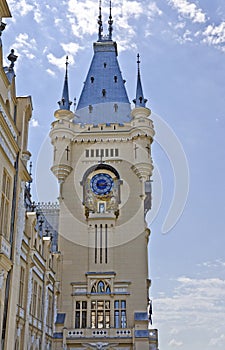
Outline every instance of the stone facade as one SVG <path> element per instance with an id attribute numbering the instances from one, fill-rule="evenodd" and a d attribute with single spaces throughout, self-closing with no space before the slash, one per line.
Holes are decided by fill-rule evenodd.
<path id="1" fill-rule="evenodd" d="M 151 283 L 148 274 L 148 246 L 150 231 L 145 220 L 146 213 L 151 209 L 151 179 L 153 168 L 150 148 L 154 138 L 154 126 L 150 118 L 151 112 L 146 106 L 140 79 L 139 61 L 136 99 L 131 109 L 117 59 L 117 45 L 112 40 L 112 20 L 110 7 L 109 35 L 103 37 L 101 25 L 101 12 L 99 16 L 99 39 L 94 45 L 94 56 L 75 115 L 70 110 L 67 62 L 63 94 L 50 133 L 54 157 L 51 169 L 59 183 L 59 204 L 43 203 L 33 204 L 30 191 L 31 171 L 27 169 L 30 153 L 27 148 L 29 121 L 32 115 L 31 96 L 17 97 L 14 67 L 17 57 L 12 49 L 8 56 L 9 66 L 3 67 L 2 57 L 3 53 L 2 41 L 0 41 L 0 251 L 0 333 L 2 350 L 94 349 L 137 350 L 158 350 L 158 331 L 151 326 L 151 301 L 149 290 Z M 1 0 L 0 5 L 1 34 L 5 26 L 1 18 L 12 17 L 6 0 Z"/>

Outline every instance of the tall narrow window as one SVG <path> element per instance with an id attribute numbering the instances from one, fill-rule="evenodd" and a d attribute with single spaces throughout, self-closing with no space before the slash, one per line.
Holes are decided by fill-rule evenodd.
<path id="1" fill-rule="evenodd" d="M 108 261 L 108 228 L 106 223 L 105 228 L 105 262 L 107 265 Z"/>
<path id="2" fill-rule="evenodd" d="M 102 234 L 102 223 L 100 226 L 100 264 L 102 264 L 102 250 L 103 252 L 102 245 L 102 237 L 103 239 Z"/>
<path id="3" fill-rule="evenodd" d="M 114 305 L 114 327 L 117 328 L 126 328 L 127 326 L 126 309 L 126 301 L 124 300 L 115 300 Z"/>
<path id="4" fill-rule="evenodd" d="M 0 234 L 7 238 L 9 237 L 9 226 L 10 216 L 9 218 L 10 212 L 9 208 L 10 206 L 10 192 L 11 182 L 10 177 L 6 171 L 6 170 L 3 171 L 2 188 L 1 200 L 0 215 Z"/>
<path id="5" fill-rule="evenodd" d="M 95 225 L 95 263 L 97 263 L 97 254 L 98 250 L 97 243 L 98 245 L 97 241 L 98 243 L 97 236 L 97 232 L 98 234 L 97 229 L 97 225 Z"/>
<path id="6" fill-rule="evenodd" d="M 43 287 L 39 286 L 38 291 L 37 307 L 37 318 L 40 320 L 42 320 L 42 288 Z"/>
<path id="7" fill-rule="evenodd" d="M 20 276 L 19 294 L 19 302 L 18 300 L 19 306 L 23 307 L 24 305 L 24 291 L 25 275 L 25 271 L 24 267 L 21 267 Z"/>
<path id="8" fill-rule="evenodd" d="M 108 300 L 99 300 L 95 301 L 91 301 L 91 328 L 110 328 L 110 301 Z"/>
<path id="9" fill-rule="evenodd" d="M 34 281 L 33 286 L 32 302 L 32 308 L 31 312 L 33 316 L 36 316 L 36 312 L 37 298 L 37 283 L 38 282 Z"/>
<path id="10" fill-rule="evenodd" d="M 75 328 L 79 329 L 82 328 L 86 328 L 87 326 L 87 302 L 85 301 L 76 301 L 75 319 Z"/>
<path id="11" fill-rule="evenodd" d="M 53 298 L 51 294 L 49 294 L 48 301 L 48 309 L 47 324 L 50 328 L 51 327 L 53 323 Z"/>

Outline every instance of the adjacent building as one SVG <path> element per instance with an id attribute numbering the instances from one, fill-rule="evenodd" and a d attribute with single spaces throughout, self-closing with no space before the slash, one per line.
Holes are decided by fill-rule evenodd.
<path id="1" fill-rule="evenodd" d="M 14 67 L 17 57 L 12 49 L 7 58 L 9 62 L 8 66 L 3 66 L 3 47 L 0 35 L 0 341 L 0 349 L 4 350 L 41 349 L 52 349 L 56 288 L 54 266 L 56 259 L 50 235 L 51 227 L 44 216 L 41 208 L 36 208 L 32 202 L 30 192 L 31 174 L 27 167 L 31 155 L 27 148 L 28 134 L 28 126 L 32 113 L 32 101 L 30 96 L 19 97 L 16 93 L 16 85 Z M 0 0 L 0 34 L 2 34 L 6 25 L 2 19 L 12 17 L 6 1 Z"/>

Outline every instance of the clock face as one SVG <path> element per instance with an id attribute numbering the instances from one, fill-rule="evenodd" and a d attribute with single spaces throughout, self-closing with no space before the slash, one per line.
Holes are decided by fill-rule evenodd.
<path id="1" fill-rule="evenodd" d="M 109 194 L 112 189 L 113 185 L 113 181 L 112 177 L 109 174 L 101 173 L 93 176 L 91 180 L 91 189 L 95 194 L 100 195 L 105 195 Z"/>

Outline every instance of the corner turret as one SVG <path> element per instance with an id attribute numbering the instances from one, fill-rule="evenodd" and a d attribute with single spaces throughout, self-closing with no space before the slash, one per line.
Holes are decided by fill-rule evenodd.
<path id="1" fill-rule="evenodd" d="M 62 97 L 60 101 L 58 101 L 59 107 L 59 109 L 55 111 L 55 112 L 54 116 L 58 119 L 69 119 L 73 118 L 73 114 L 70 110 L 70 107 L 72 103 L 69 99 L 69 95 L 68 78 L 68 64 L 69 64 L 68 60 L 68 56 L 66 56 L 66 69 L 64 83 L 63 88 Z"/>
<path id="2" fill-rule="evenodd" d="M 137 57 L 137 66 L 138 70 L 137 77 L 136 97 L 133 101 L 135 105 L 135 107 L 145 107 L 147 101 L 144 97 L 142 86 L 140 72 L 140 56 L 138 52 Z"/>

